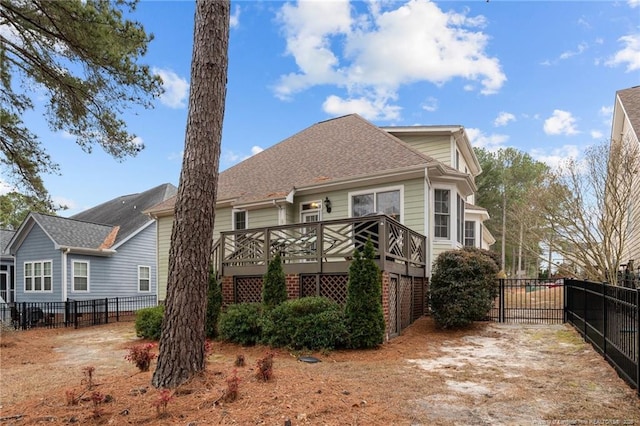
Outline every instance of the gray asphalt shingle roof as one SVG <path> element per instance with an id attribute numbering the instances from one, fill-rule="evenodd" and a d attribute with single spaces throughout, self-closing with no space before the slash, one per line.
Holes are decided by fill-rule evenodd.
<path id="1" fill-rule="evenodd" d="M 635 133 L 640 136 L 640 86 L 636 86 L 631 88 L 620 90 L 616 93 L 619 97 Z"/>
<path id="2" fill-rule="evenodd" d="M 11 230 L 0 229 L 0 255 L 4 254 L 8 254 L 7 246 L 15 234 L 15 231 Z"/>
<path id="3" fill-rule="evenodd" d="M 96 250 L 112 248 L 128 238 L 147 223 L 153 220 L 143 211 L 175 195 L 177 188 L 170 184 L 164 184 L 141 193 L 128 195 L 119 197 L 72 216 L 68 218 L 32 212 L 30 216 L 57 245 L 63 247 L 80 248 Z"/>
<path id="4" fill-rule="evenodd" d="M 355 113 L 317 123 L 265 150 L 222 172 L 219 177 L 218 200 L 235 199 L 241 202 L 260 201 L 286 195 L 297 187 L 393 170 L 398 170 L 436 161 L 416 150 L 404 142 L 369 122 Z"/>

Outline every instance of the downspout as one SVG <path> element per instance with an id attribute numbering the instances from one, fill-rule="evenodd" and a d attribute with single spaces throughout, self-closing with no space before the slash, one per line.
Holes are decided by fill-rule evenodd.
<path id="1" fill-rule="evenodd" d="M 425 258 L 426 262 L 425 273 L 426 277 L 430 279 L 431 275 L 432 251 L 432 241 L 430 229 L 430 218 L 431 214 L 430 207 L 430 194 L 431 186 L 428 175 L 428 168 L 425 167 L 425 179 L 424 202 L 424 234 L 427 238 L 426 245 L 426 249 Z"/>
<path id="2" fill-rule="evenodd" d="M 278 208 L 278 225 L 282 225 L 286 224 L 286 218 L 283 217 L 283 215 L 284 207 L 278 203 L 276 199 L 273 199 L 272 202 L 274 206 Z"/>
<path id="3" fill-rule="evenodd" d="M 68 295 L 67 286 L 67 256 L 70 251 L 69 247 L 62 250 L 62 302 L 65 302 L 67 299 L 67 293 Z"/>

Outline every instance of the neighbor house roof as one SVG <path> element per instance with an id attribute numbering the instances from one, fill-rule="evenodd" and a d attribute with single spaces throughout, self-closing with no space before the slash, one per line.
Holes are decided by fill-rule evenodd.
<path id="1" fill-rule="evenodd" d="M 2 255 L 9 254 L 7 249 L 8 245 L 15 233 L 16 232 L 12 230 L 0 229 L 0 256 Z"/>
<path id="2" fill-rule="evenodd" d="M 352 114 L 317 123 L 228 169 L 219 174 L 217 198 L 219 202 L 233 200 L 234 204 L 257 202 L 285 197 L 295 189 L 369 175 L 386 171 L 400 171 L 437 162 L 413 148 L 404 142 L 356 114 Z M 175 198 L 154 207 L 151 211 L 156 212 L 172 209 Z"/>
<path id="3" fill-rule="evenodd" d="M 35 223 L 45 232 L 58 249 L 67 248 L 100 252 L 112 252 L 116 247 L 153 220 L 142 211 L 165 200 L 176 193 L 176 187 L 170 184 L 164 184 L 141 193 L 128 195 L 116 198 L 68 218 L 32 212 L 26 218 L 11 241 L 9 248 L 14 252 Z"/>
<path id="4" fill-rule="evenodd" d="M 148 216 L 143 211 L 175 195 L 177 188 L 173 185 L 167 183 L 140 193 L 121 196 L 72 216 L 68 219 L 73 219 L 77 221 L 90 222 L 97 224 L 116 226 L 120 226 L 113 245 L 117 245 L 152 219 Z"/>
<path id="5" fill-rule="evenodd" d="M 635 134 L 640 134 L 640 86 L 636 86 L 634 87 L 617 91 L 617 96 L 618 96 Z"/>

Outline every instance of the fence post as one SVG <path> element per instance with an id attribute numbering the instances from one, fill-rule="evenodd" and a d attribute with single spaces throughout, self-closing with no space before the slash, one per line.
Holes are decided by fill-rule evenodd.
<path id="1" fill-rule="evenodd" d="M 119 299 L 117 296 L 115 299 L 116 321 L 117 322 L 119 322 L 119 315 L 120 311 L 119 306 Z"/>
<path id="2" fill-rule="evenodd" d="M 505 294 L 505 279 L 500 277 L 499 282 L 499 305 L 498 322 L 502 323 L 503 322 L 505 321 L 505 315 L 504 311 L 505 307 L 505 300 L 504 302 Z"/>
<path id="3" fill-rule="evenodd" d="M 605 285 L 603 283 L 602 288 L 602 301 L 603 323 L 603 352 L 606 358 L 607 354 L 607 318 L 606 289 Z"/>
<path id="4" fill-rule="evenodd" d="M 637 322 L 635 326 L 636 330 L 636 349 L 635 347 L 637 357 L 636 358 L 636 388 L 638 396 L 640 396 L 640 289 L 636 289 L 636 299 L 635 304 L 636 316 Z"/>
<path id="5" fill-rule="evenodd" d="M 28 329 L 27 328 L 27 314 L 26 310 L 27 306 L 26 302 L 22 302 L 22 306 L 20 320 L 21 329 L 24 330 Z"/>
<path id="6" fill-rule="evenodd" d="M 106 298 L 104 299 L 105 305 L 105 324 L 108 324 L 108 319 L 109 315 L 108 307 L 109 303 L 108 298 Z"/>
<path id="7" fill-rule="evenodd" d="M 78 327 L 78 301 L 76 300 L 73 301 L 74 309 L 74 328 L 77 329 Z"/>

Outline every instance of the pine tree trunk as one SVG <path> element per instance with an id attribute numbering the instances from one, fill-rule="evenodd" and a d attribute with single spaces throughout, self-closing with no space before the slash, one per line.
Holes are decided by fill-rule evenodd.
<path id="1" fill-rule="evenodd" d="M 188 119 L 182 168 L 174 213 L 174 220 L 169 258 L 169 271 L 166 304 L 157 365 L 152 381 L 154 387 L 175 388 L 203 370 L 205 366 L 205 322 L 208 280 L 217 187 L 221 138 L 224 113 L 227 77 L 230 4 L 228 0 L 219 1 L 199 0 L 196 5 L 194 37 Z"/>

